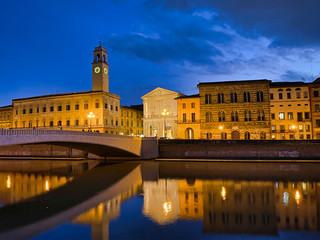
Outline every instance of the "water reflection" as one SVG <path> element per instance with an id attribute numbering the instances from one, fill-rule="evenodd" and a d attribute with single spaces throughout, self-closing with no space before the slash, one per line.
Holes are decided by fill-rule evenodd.
<path id="1" fill-rule="evenodd" d="M 0 237 L 13 236 L 17 238 L 24 236 L 32 237 L 47 231 L 69 221 L 74 225 L 90 225 L 91 239 L 108 239 L 113 233 L 114 229 L 110 227 L 110 223 L 120 221 L 121 215 L 126 216 L 126 212 L 121 211 L 121 205 L 130 199 L 143 194 L 143 201 L 142 206 L 132 206 L 139 209 L 141 216 L 130 216 L 132 223 L 143 229 L 147 219 L 152 221 L 155 231 L 164 231 L 175 223 L 180 224 L 193 221 L 202 221 L 202 226 L 196 238 L 202 238 L 210 234 L 246 234 L 279 236 L 279 232 L 291 230 L 298 234 L 302 234 L 306 231 L 319 231 L 320 221 L 320 198 L 319 194 L 320 180 L 318 174 L 320 167 L 316 166 L 297 165 L 293 167 L 289 165 L 270 164 L 263 167 L 258 164 L 243 165 L 213 164 L 188 164 L 142 163 L 121 163 L 108 166 L 93 168 L 85 174 L 63 176 L 59 174 L 49 174 L 25 172 L 6 172 L 0 173 L 0 202 L 9 206 L 0 208 Z M 120 238 L 127 228 L 122 231 L 116 238 Z M 33 201 L 21 201 L 31 197 Z M 50 207 L 44 210 L 43 205 Z M 138 239 L 143 236 L 143 232 L 137 238 Z M 13 223 L 8 223 L 8 217 Z M 41 228 L 37 224 L 41 222 Z"/>

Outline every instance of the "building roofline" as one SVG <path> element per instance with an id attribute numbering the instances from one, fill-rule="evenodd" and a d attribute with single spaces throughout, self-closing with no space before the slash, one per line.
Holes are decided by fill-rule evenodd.
<path id="1" fill-rule="evenodd" d="M 248 83 L 265 82 L 269 82 L 270 84 L 271 80 L 265 79 L 258 79 L 256 80 L 242 80 L 226 81 L 209 82 L 202 82 L 197 85 L 198 88 L 200 84 L 201 85 L 211 85 L 226 84 L 243 83 Z"/>
<path id="2" fill-rule="evenodd" d="M 195 95 L 191 95 L 181 96 L 174 99 L 177 99 L 191 98 L 198 98 L 201 96 L 198 94 L 193 94 Z"/>
<path id="3" fill-rule="evenodd" d="M 52 94 L 37 96 L 32 97 L 22 98 L 13 99 L 12 102 L 15 101 L 19 101 L 35 99 L 42 98 L 47 98 L 61 96 L 74 95 L 78 95 L 92 93 L 103 93 L 103 91 L 83 91 L 79 92 L 74 92 L 66 93 Z M 112 93 L 106 92 L 104 93 L 106 93 L 118 96 L 118 95 Z M 120 99 L 120 96 L 119 97 Z"/>
<path id="4" fill-rule="evenodd" d="M 270 87 L 272 88 L 273 87 L 285 87 L 300 86 L 308 86 L 308 83 L 302 82 L 303 81 L 300 81 L 296 82 L 274 82 L 270 83 Z"/>
<path id="5" fill-rule="evenodd" d="M 5 108 L 10 108 L 11 107 L 12 109 L 13 105 L 8 105 L 6 106 L 1 106 L 0 109 Z"/>

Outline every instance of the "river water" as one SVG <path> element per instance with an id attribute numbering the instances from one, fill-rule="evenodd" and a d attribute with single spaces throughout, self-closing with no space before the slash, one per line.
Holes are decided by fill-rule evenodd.
<path id="1" fill-rule="evenodd" d="M 95 161 L 25 160 L 0 160 L 0 239 L 177 239 L 320 239 L 320 163 L 291 163 L 173 162 L 116 162 L 105 165 Z"/>

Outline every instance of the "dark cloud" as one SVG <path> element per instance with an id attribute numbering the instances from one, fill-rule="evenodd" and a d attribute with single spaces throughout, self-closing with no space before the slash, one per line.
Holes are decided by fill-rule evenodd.
<path id="1" fill-rule="evenodd" d="M 229 0 L 154 0 L 146 0 L 146 6 L 158 6 L 168 9 L 178 9 L 189 12 L 199 8 L 212 8 L 219 12 L 220 16 L 225 18 L 230 24 L 244 35 L 248 36 L 261 35 L 269 37 L 274 39 L 272 46 L 319 46 L 320 34 L 318 23 L 320 20 L 320 15 L 318 12 L 320 8 L 320 1 L 316 0 L 310 0 L 306 1 L 298 0 L 243 0 L 239 1 Z"/>
<path id="2" fill-rule="evenodd" d="M 291 70 L 289 70 L 285 72 L 285 73 L 281 75 L 281 80 L 286 81 L 312 81 L 313 77 L 312 75 L 300 72 Z"/>

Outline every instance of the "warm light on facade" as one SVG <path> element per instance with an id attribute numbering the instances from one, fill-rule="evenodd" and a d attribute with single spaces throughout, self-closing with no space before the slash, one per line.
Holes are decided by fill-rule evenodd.
<path id="1" fill-rule="evenodd" d="M 95 118 L 95 115 L 91 112 L 86 116 L 89 118 Z"/>
<path id="2" fill-rule="evenodd" d="M 165 108 L 162 113 L 163 116 L 168 116 L 169 114 L 169 113 Z"/>
<path id="3" fill-rule="evenodd" d="M 165 215 L 167 216 L 171 211 L 172 213 L 172 202 L 168 201 L 165 201 L 163 204 L 163 209 L 164 215 Z"/>
<path id="4" fill-rule="evenodd" d="M 221 190 L 221 196 L 223 200 L 226 200 L 226 191 L 225 187 L 222 187 Z"/>
<path id="5" fill-rule="evenodd" d="M 219 129 L 222 130 L 223 130 L 223 126 L 219 126 Z"/>
<path id="6" fill-rule="evenodd" d="M 8 174 L 7 179 L 7 187 L 8 189 L 11 188 L 11 178 Z"/>

